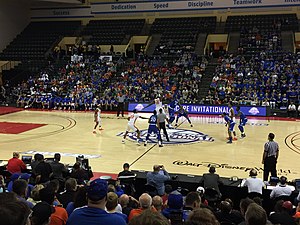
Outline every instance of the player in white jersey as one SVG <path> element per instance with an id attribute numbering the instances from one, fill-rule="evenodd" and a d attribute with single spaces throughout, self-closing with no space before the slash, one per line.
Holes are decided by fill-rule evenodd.
<path id="1" fill-rule="evenodd" d="M 232 106 L 232 102 L 229 102 L 228 104 L 229 110 L 229 114 L 228 112 L 230 119 L 231 117 L 231 119 L 235 124 L 235 114 L 234 110 Z M 234 136 L 233 140 L 237 140 L 236 134 L 235 130 L 233 130 L 233 134 Z"/>
<path id="2" fill-rule="evenodd" d="M 158 98 L 154 99 L 154 100 L 156 108 L 155 109 L 158 115 L 159 111 L 159 109 L 162 108 L 164 113 L 163 105 L 161 101 L 160 102 L 160 98 Z"/>
<path id="3" fill-rule="evenodd" d="M 98 125 L 99 125 L 99 130 L 103 130 L 102 126 L 101 125 L 101 111 L 100 107 L 97 107 L 94 113 L 94 120 L 95 124 L 93 133 L 96 134 L 96 130 Z"/>
<path id="4" fill-rule="evenodd" d="M 136 109 L 134 109 L 132 114 L 128 117 L 128 122 L 126 131 L 123 138 L 122 143 L 125 143 L 125 140 L 130 130 L 132 130 L 137 133 L 137 142 L 139 145 L 140 137 L 140 131 L 135 124 L 137 119 L 139 118 L 144 119 L 149 119 L 144 117 L 143 117 L 138 114 Z"/>

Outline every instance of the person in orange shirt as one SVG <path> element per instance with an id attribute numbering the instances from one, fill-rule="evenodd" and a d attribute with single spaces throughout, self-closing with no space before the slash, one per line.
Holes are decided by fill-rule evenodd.
<path id="1" fill-rule="evenodd" d="M 136 216 L 140 215 L 142 212 L 148 209 L 151 209 L 152 211 L 156 211 L 156 209 L 152 207 L 152 199 L 150 195 L 146 193 L 143 193 L 139 198 L 139 202 L 140 208 L 136 209 L 132 209 L 129 215 L 128 219 L 129 221 Z"/>
<path id="2" fill-rule="evenodd" d="M 292 216 L 296 219 L 300 219 L 300 202 L 299 202 L 296 208 L 296 213 Z"/>
<path id="3" fill-rule="evenodd" d="M 12 158 L 8 161 L 7 168 L 7 169 L 11 174 L 16 173 L 21 173 L 23 172 L 21 171 L 26 169 L 26 167 L 25 163 L 21 160 L 19 159 L 20 155 L 18 152 L 13 152 L 13 158 Z"/>
<path id="4" fill-rule="evenodd" d="M 49 225 L 66 225 L 66 223 L 68 219 L 68 215 L 66 209 L 63 208 L 60 204 L 56 198 L 55 200 L 55 195 L 53 191 L 51 188 L 48 187 L 44 188 L 39 191 L 40 199 L 42 202 L 46 202 L 52 206 L 53 206 L 54 200 L 59 204 L 53 208 L 55 210 L 51 215 L 51 217 Z"/>

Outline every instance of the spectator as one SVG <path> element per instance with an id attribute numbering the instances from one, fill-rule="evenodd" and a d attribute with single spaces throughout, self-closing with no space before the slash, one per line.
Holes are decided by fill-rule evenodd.
<path id="1" fill-rule="evenodd" d="M 113 192 L 117 194 L 119 198 L 123 193 L 124 195 L 124 192 L 120 186 L 119 183 L 119 181 L 117 181 L 116 184 L 116 186 L 112 184 L 109 184 L 108 187 L 108 192 Z"/>
<path id="2" fill-rule="evenodd" d="M 31 193 L 31 190 L 32 192 L 34 186 L 33 185 L 29 183 L 30 177 L 31 179 L 31 174 L 27 173 L 22 173 L 21 175 L 20 173 L 19 179 L 23 179 L 23 180 L 27 181 L 27 189 L 26 198 L 30 197 Z"/>
<path id="3" fill-rule="evenodd" d="M 219 206 L 220 211 L 216 212 L 215 214 L 218 220 L 221 224 L 226 222 L 229 223 L 238 224 L 242 222 L 243 220 L 243 219 L 240 213 L 236 213 L 233 209 L 231 203 L 228 201 L 222 201 Z"/>
<path id="4" fill-rule="evenodd" d="M 244 198 L 246 199 L 242 199 L 240 202 L 240 211 L 243 217 L 245 217 L 245 213 L 246 213 L 248 207 L 251 203 L 255 203 L 252 199 L 248 198 Z M 243 222 L 239 223 L 239 225 L 246 225 L 246 222 L 245 221 L 241 221 Z"/>
<path id="5" fill-rule="evenodd" d="M 65 183 L 65 191 L 59 194 L 58 197 L 58 198 L 60 202 L 63 206 L 65 208 L 67 207 L 68 203 L 73 201 L 77 190 L 77 183 L 76 179 L 72 178 L 69 178 Z"/>
<path id="6" fill-rule="evenodd" d="M 139 215 L 144 211 L 148 209 L 151 209 L 151 208 L 152 204 L 152 199 L 150 195 L 146 193 L 143 193 L 139 198 L 139 202 L 140 208 L 136 209 L 132 209 L 129 215 L 128 219 L 129 221 L 134 217 Z M 156 211 L 155 210 L 155 209 L 152 209 L 152 210 Z"/>
<path id="7" fill-rule="evenodd" d="M 198 192 L 191 192 L 189 193 L 188 193 L 185 199 L 185 204 L 183 208 L 183 209 L 188 216 L 193 210 L 200 208 L 201 202 L 201 198 Z"/>
<path id="8" fill-rule="evenodd" d="M 54 211 L 51 215 L 50 225 L 65 225 L 67 221 L 68 217 L 68 215 L 66 211 L 63 207 L 57 206 L 54 207 Z M 51 188 L 47 187 L 42 189 L 41 189 L 39 193 L 40 194 L 40 198 L 42 202 L 45 202 L 52 206 L 54 205 L 54 201 L 58 201 L 55 198 L 55 194 Z"/>
<path id="9" fill-rule="evenodd" d="M 146 210 L 142 213 L 131 220 L 128 225 L 170 225 L 170 224 L 167 219 L 160 214 L 160 213 L 152 211 L 153 210 L 147 209 L 149 210 Z"/>
<path id="10" fill-rule="evenodd" d="M 292 189 L 286 185 L 287 179 L 285 176 L 281 176 L 279 180 L 279 184 L 275 187 L 272 190 L 270 194 L 270 198 L 273 199 L 274 199 L 285 196 L 286 197 L 290 196 L 292 193 Z"/>
<path id="11" fill-rule="evenodd" d="M 287 111 L 288 117 L 296 118 L 297 116 L 296 117 L 297 111 L 297 110 L 296 106 L 292 100 L 288 106 Z"/>
<path id="12" fill-rule="evenodd" d="M 280 200 L 276 203 L 274 208 L 275 212 L 271 213 L 269 217 L 269 219 L 273 224 L 290 225 L 296 225 L 294 218 L 292 216 L 293 205 L 292 204 L 290 201 L 286 201 Z"/>
<path id="13" fill-rule="evenodd" d="M 267 223 L 267 216 L 265 210 L 260 206 L 255 203 L 251 203 L 248 207 L 246 212 L 245 215 L 246 224 L 249 225 L 266 225 Z"/>
<path id="14" fill-rule="evenodd" d="M 4 193 L 0 193 L 0 205 L 4 204 L 8 202 L 12 202 L 18 200 L 17 197 L 17 195 L 13 192 L 2 192 Z"/>
<path id="15" fill-rule="evenodd" d="M 126 215 L 122 213 L 116 211 L 116 209 L 118 205 L 118 198 L 117 194 L 113 192 L 109 192 L 107 195 L 106 209 L 108 213 L 114 214 L 121 217 L 127 224 L 128 219 Z"/>
<path id="16" fill-rule="evenodd" d="M 0 175 L 0 193 L 6 192 L 7 190 L 6 191 L 6 186 L 5 181 L 3 175 Z"/>
<path id="17" fill-rule="evenodd" d="M 77 192 L 76 192 L 74 197 L 74 201 L 70 202 L 69 203 L 66 208 L 66 210 L 68 214 L 69 217 L 74 210 L 74 209 L 85 206 L 87 205 L 86 190 L 87 189 L 83 186 L 82 186 L 78 188 Z"/>
<path id="18" fill-rule="evenodd" d="M 87 207 L 83 207 L 76 210 L 71 214 L 68 220 L 67 225 L 83 225 L 87 224 L 92 225 L 106 225 L 110 224 L 119 225 L 126 225 L 126 222 L 120 217 L 116 215 L 107 213 L 105 210 L 105 208 L 107 197 L 107 181 L 99 179 L 96 179 L 88 183 L 86 188 L 87 192 L 88 203 Z"/>
<path id="19" fill-rule="evenodd" d="M 17 173 L 21 173 L 24 169 L 25 171 L 26 167 L 25 163 L 21 160 L 19 159 L 20 155 L 18 152 L 13 152 L 13 158 L 9 159 L 8 162 L 7 167 L 7 171 L 8 171 L 12 174 Z"/>
<path id="20" fill-rule="evenodd" d="M 52 169 L 49 163 L 46 163 L 44 159 L 44 156 L 42 155 L 43 156 L 38 158 L 38 163 L 35 169 L 36 175 L 36 184 L 40 184 L 45 183 L 50 181 L 50 177 L 52 173 Z"/>
<path id="21" fill-rule="evenodd" d="M 118 175 L 118 179 L 120 182 L 120 184 L 124 186 L 124 191 L 126 194 L 133 195 L 135 191 L 134 185 L 134 181 L 136 176 L 136 174 L 135 174 L 129 170 L 129 166 L 130 167 L 128 163 L 124 163 L 123 167 L 123 171 L 121 171 Z"/>
<path id="22" fill-rule="evenodd" d="M 219 225 L 219 223 L 216 218 L 212 211 L 206 208 L 198 208 L 200 209 L 193 210 L 188 217 L 187 222 L 186 224 L 191 225 Z"/>
<path id="23" fill-rule="evenodd" d="M 136 175 L 132 172 L 129 170 L 130 166 L 128 163 L 124 163 L 123 166 L 123 171 L 121 171 L 118 175 L 118 177 L 125 176 L 123 177 L 131 176 L 135 177 Z"/>
<path id="24" fill-rule="evenodd" d="M 34 159 L 30 164 L 32 171 L 32 173 L 35 179 L 36 175 L 36 170 L 35 172 L 36 167 L 38 164 L 38 163 L 42 161 L 43 157 L 43 155 L 38 153 L 37 152 L 34 156 Z"/>
<path id="25" fill-rule="evenodd" d="M 121 204 L 122 209 L 122 213 L 124 213 L 128 218 L 131 211 L 133 208 L 137 208 L 139 204 L 139 203 L 136 199 L 131 196 L 126 195 L 128 194 L 124 194 L 120 196 L 119 201 L 120 206 Z"/>
<path id="26" fill-rule="evenodd" d="M 297 205 L 295 214 L 293 216 L 294 218 L 299 220 L 300 218 L 300 203 L 297 204 L 299 205 Z"/>
<path id="27" fill-rule="evenodd" d="M 6 201 L 2 201 L 0 205 L 0 217 L 1 219 L 0 224 L 3 225 L 30 225 L 29 214 L 30 216 L 31 211 L 27 204 L 21 201 L 17 201 L 16 199 L 10 199 L 9 202 L 7 198 L 6 197 Z M 5 194 L 7 193 L 1 193 L 0 196 L 0 200 Z"/>
<path id="28" fill-rule="evenodd" d="M 209 169 L 209 173 L 203 174 L 203 176 L 200 181 L 200 185 L 203 185 L 206 190 L 208 188 L 216 190 L 219 194 L 219 195 L 221 194 L 219 189 L 219 185 L 223 185 L 223 183 L 220 179 L 219 175 L 214 173 L 216 172 L 216 170 L 214 166 L 211 166 Z"/>
<path id="29" fill-rule="evenodd" d="M 50 224 L 51 214 L 54 213 L 54 209 L 52 206 L 45 202 L 40 202 L 35 205 L 32 210 L 31 221 L 31 225 L 48 225 Z"/>
<path id="30" fill-rule="evenodd" d="M 26 200 L 30 202 L 34 205 L 35 205 L 40 202 L 41 202 L 39 194 L 39 191 L 45 187 L 41 184 L 38 184 L 34 186 L 31 192 L 31 193 L 30 197 Z"/>
<path id="31" fill-rule="evenodd" d="M 257 172 L 255 169 L 251 169 L 249 174 L 250 178 L 248 178 L 242 181 L 241 186 L 241 187 L 245 187 L 245 185 L 248 189 L 248 193 L 250 198 L 252 198 L 258 195 L 258 196 L 262 197 L 262 190 L 265 186 L 265 185 L 261 178 L 257 178 Z"/>
<path id="32" fill-rule="evenodd" d="M 19 173 L 16 173 L 11 175 L 10 180 L 7 186 L 7 190 L 10 192 L 12 191 L 12 187 L 15 180 L 19 179 L 20 175 Z"/>
<path id="33" fill-rule="evenodd" d="M 164 209 L 162 212 L 162 213 L 166 218 L 171 220 L 172 222 L 172 216 L 173 214 L 177 214 L 181 219 L 181 221 L 186 220 L 188 215 L 184 210 L 183 212 L 183 198 L 182 194 L 177 191 L 174 191 L 170 193 L 168 197 L 168 201 L 167 204 L 168 208 Z"/>
<path id="34" fill-rule="evenodd" d="M 148 172 L 147 175 L 147 184 L 154 186 L 156 188 L 157 192 L 158 195 L 163 196 L 165 192 L 165 186 L 164 182 L 170 179 L 170 177 L 168 173 L 165 169 L 164 166 L 156 165 L 154 165 L 153 168 L 153 172 Z"/>
<path id="35" fill-rule="evenodd" d="M 157 195 L 158 196 L 154 196 L 152 199 L 152 205 L 156 210 L 157 212 L 161 213 L 163 205 L 163 202 L 161 197 Z"/>
<path id="36" fill-rule="evenodd" d="M 17 199 L 21 201 L 22 202 L 26 203 L 30 209 L 32 209 L 34 205 L 30 202 L 26 200 L 27 187 L 28 183 L 24 180 L 20 179 L 16 180 L 15 180 L 12 187 L 12 191 L 17 194 Z"/>
<path id="37" fill-rule="evenodd" d="M 54 161 L 50 163 L 50 165 L 52 169 L 53 175 L 52 173 L 52 178 L 60 181 L 60 183 L 62 183 L 64 182 L 64 178 L 68 173 L 68 171 L 64 164 L 60 163 L 61 157 L 62 156 L 58 153 L 55 153 L 54 156 Z"/>
<path id="38" fill-rule="evenodd" d="M 164 208 L 167 204 L 167 202 L 169 194 L 173 191 L 173 189 L 171 185 L 170 184 L 166 184 L 165 187 L 165 192 L 163 196 L 162 197 Z"/>
<path id="39" fill-rule="evenodd" d="M 88 179 L 89 181 L 88 172 L 82 168 L 80 163 L 78 162 L 77 162 L 73 165 L 73 169 L 70 176 L 71 178 L 75 178 L 77 181 L 78 185 L 82 185 L 85 184 L 85 183 Z"/>

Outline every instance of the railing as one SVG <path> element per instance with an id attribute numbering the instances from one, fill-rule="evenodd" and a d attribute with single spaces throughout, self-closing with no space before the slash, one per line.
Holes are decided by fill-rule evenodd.
<path id="1" fill-rule="evenodd" d="M 13 68 L 22 62 L 18 61 L 7 61 L 7 62 L 3 64 L 0 68 L 0 72 L 2 72 L 4 70 L 9 70 Z"/>

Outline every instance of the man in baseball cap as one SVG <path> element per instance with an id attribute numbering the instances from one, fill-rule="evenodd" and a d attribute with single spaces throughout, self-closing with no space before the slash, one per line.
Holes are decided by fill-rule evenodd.
<path id="1" fill-rule="evenodd" d="M 120 225 L 126 225 L 126 221 L 117 215 L 108 213 L 105 211 L 105 207 L 107 200 L 107 195 L 108 185 L 106 180 L 99 179 L 95 179 L 87 184 L 86 189 L 88 201 L 87 207 L 83 207 L 75 210 L 70 216 L 67 222 L 67 225 L 87 225 L 85 224 L 94 225 L 105 225 L 109 224 Z"/>

